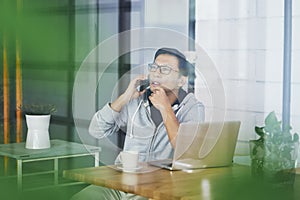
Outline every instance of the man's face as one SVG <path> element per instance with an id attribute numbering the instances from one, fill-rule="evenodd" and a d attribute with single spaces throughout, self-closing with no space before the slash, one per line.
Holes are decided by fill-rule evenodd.
<path id="1" fill-rule="evenodd" d="M 155 71 L 155 69 L 149 71 L 150 87 L 151 91 L 155 90 L 155 87 L 159 86 L 163 88 L 166 92 L 171 91 L 177 90 L 181 86 L 179 82 L 179 80 L 181 76 L 179 72 L 179 63 L 178 59 L 174 56 L 167 54 L 161 54 L 155 59 L 154 64 L 159 67 Z M 172 69 L 167 74 L 162 72 L 161 71 L 160 67 L 168 67 Z M 166 71 L 163 68 L 162 71 Z"/>

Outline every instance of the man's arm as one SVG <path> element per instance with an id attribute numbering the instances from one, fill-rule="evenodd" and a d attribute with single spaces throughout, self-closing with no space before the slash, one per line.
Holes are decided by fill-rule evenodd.
<path id="1" fill-rule="evenodd" d="M 136 85 L 139 80 L 141 80 L 145 79 L 145 75 L 141 75 L 131 81 L 126 91 L 121 95 L 113 102 L 110 104 L 105 105 L 105 106 L 94 115 L 91 121 L 89 128 L 89 133 L 93 136 L 97 138 L 101 138 L 116 132 L 116 131 L 120 125 L 121 126 L 125 125 L 127 117 L 125 112 L 121 113 L 122 108 L 128 103 L 131 99 L 136 98 L 145 92 L 145 91 L 140 92 L 136 91 Z M 122 116 L 119 115 L 121 114 Z"/>
<path id="2" fill-rule="evenodd" d="M 113 110 L 117 112 L 120 112 L 123 106 L 127 104 L 131 99 L 134 99 L 138 97 L 144 93 L 145 91 L 145 90 L 140 92 L 136 90 L 137 84 L 140 81 L 145 79 L 147 77 L 143 75 L 141 75 L 132 80 L 129 85 L 125 92 L 121 95 L 113 102 L 110 105 Z"/>
<path id="3" fill-rule="evenodd" d="M 163 88 L 157 87 L 157 89 L 153 92 L 149 98 L 152 103 L 160 112 L 162 116 L 163 122 L 166 128 L 170 143 L 171 143 L 173 147 L 175 146 L 176 142 L 176 138 L 179 127 L 179 123 L 173 110 L 170 101 Z M 175 97 L 174 101 L 177 98 Z"/>
<path id="4" fill-rule="evenodd" d="M 176 138 L 178 131 L 179 127 L 179 123 L 171 106 L 161 111 L 163 122 L 166 128 L 170 142 L 171 143 L 174 148 L 176 144 Z"/>

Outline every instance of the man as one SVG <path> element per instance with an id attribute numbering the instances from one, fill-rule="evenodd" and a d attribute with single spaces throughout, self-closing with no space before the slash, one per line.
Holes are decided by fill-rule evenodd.
<path id="1" fill-rule="evenodd" d="M 123 150 L 138 151 L 140 156 L 140 161 L 146 161 L 171 158 L 173 154 L 174 147 L 176 143 L 176 137 L 180 123 L 189 122 L 199 122 L 204 121 L 204 105 L 198 101 L 192 93 L 187 93 L 181 88 L 186 84 L 187 78 L 191 69 L 191 64 L 187 62 L 185 56 L 177 50 L 172 48 L 161 48 L 155 53 L 154 62 L 148 65 L 149 72 L 148 76 L 139 76 L 132 80 L 125 92 L 114 101 L 106 105 L 94 115 L 90 125 L 89 131 L 91 135 L 97 138 L 102 138 L 117 132 L 119 128 L 126 127 L 126 135 Z M 74 199 L 135 199 L 145 199 L 145 198 L 109 189 L 96 186 L 89 186 L 74 196 Z M 136 89 L 140 82 L 148 78 L 151 86 L 141 92 Z M 115 163 L 119 163 L 119 158 L 117 158 Z"/>

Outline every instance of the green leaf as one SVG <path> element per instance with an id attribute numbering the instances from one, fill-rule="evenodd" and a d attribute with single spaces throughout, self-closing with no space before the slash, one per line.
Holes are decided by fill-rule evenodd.
<path id="1" fill-rule="evenodd" d="M 293 140 L 294 142 L 298 142 L 299 140 L 299 136 L 296 132 L 293 136 Z"/>
<path id="2" fill-rule="evenodd" d="M 265 135 L 264 131 L 264 127 L 261 127 L 255 126 L 255 131 L 260 137 L 264 137 L 264 133 Z"/>
<path id="3" fill-rule="evenodd" d="M 272 113 L 269 113 L 265 120 L 265 124 L 268 125 L 272 125 L 278 123 L 278 120 L 274 111 L 270 112 Z"/>
<path id="4" fill-rule="evenodd" d="M 281 121 L 278 121 L 277 117 L 276 116 L 274 111 L 272 112 L 266 117 L 265 122 L 265 129 L 264 127 L 265 132 L 272 133 L 274 135 L 282 134 L 281 123 Z"/>
<path id="5" fill-rule="evenodd" d="M 52 104 L 40 104 L 35 103 L 31 104 L 25 104 L 20 106 L 19 109 L 26 114 L 31 115 L 45 115 L 52 114 L 57 111 L 56 106 Z"/>

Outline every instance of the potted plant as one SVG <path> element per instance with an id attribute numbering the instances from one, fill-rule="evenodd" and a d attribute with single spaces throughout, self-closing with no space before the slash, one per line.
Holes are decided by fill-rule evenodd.
<path id="1" fill-rule="evenodd" d="M 25 104 L 20 106 L 20 108 L 25 115 L 26 119 L 27 128 L 28 128 L 25 147 L 29 149 L 39 149 L 50 148 L 49 128 L 50 118 L 52 113 L 56 112 L 56 106 L 52 104 Z"/>
<path id="2" fill-rule="evenodd" d="M 293 173 L 286 173 L 291 170 L 294 170 L 296 161 L 297 160 L 299 141 L 299 137 L 297 133 L 292 134 L 290 133 L 291 127 L 285 132 L 282 128 L 281 121 L 278 120 L 273 110 L 265 119 L 265 126 L 261 127 L 255 126 L 255 132 L 259 135 L 259 139 L 255 140 L 250 140 L 250 151 L 252 172 L 256 177 L 260 177 L 265 178 L 268 180 L 280 182 L 290 182 L 294 175 Z"/>

